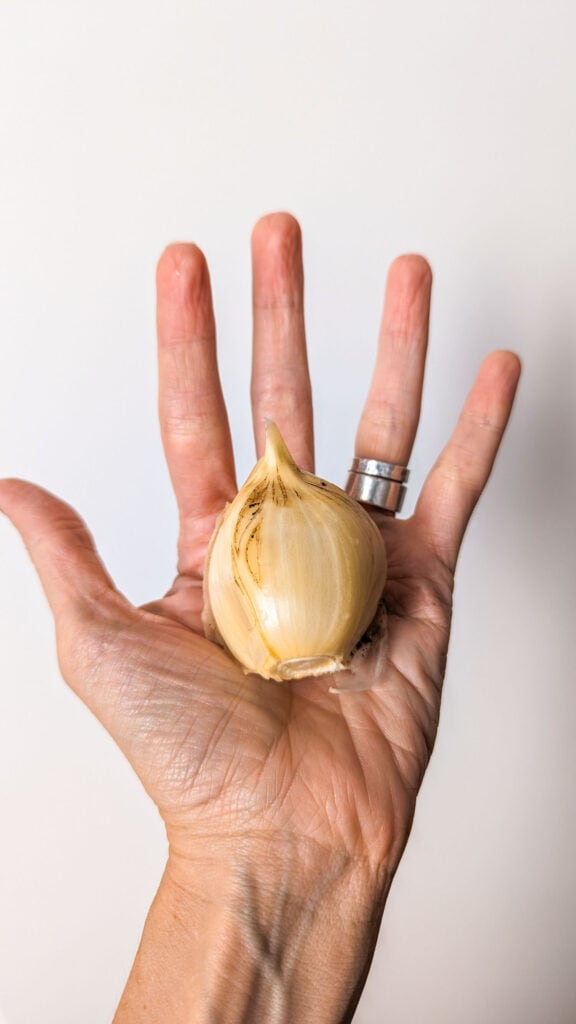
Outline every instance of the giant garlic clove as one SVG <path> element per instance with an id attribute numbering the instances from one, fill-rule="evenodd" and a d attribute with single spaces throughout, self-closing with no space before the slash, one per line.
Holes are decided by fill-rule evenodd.
<path id="1" fill-rule="evenodd" d="M 215 528 L 206 560 L 204 590 L 204 624 L 207 637 L 225 647 L 246 670 L 278 681 L 334 672 L 347 667 L 352 651 L 373 620 L 385 584 L 386 556 L 382 535 L 366 511 L 340 488 L 300 469 L 295 464 L 275 424 L 268 421 L 265 452 L 234 499 L 226 507 Z"/>

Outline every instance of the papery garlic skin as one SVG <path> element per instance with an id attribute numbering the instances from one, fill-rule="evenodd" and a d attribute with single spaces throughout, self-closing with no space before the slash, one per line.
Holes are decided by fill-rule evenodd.
<path id="1" fill-rule="evenodd" d="M 267 423 L 266 450 L 234 500 L 225 509 L 216 526 L 206 560 L 204 586 L 204 624 L 207 637 L 223 645 L 246 670 L 278 681 L 339 671 L 347 666 L 352 650 L 373 620 L 386 579 L 386 554 L 382 535 L 366 511 L 339 487 L 297 468 L 275 424 Z"/>

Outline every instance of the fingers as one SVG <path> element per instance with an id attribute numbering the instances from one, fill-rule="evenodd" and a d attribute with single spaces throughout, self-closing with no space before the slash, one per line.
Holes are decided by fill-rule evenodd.
<path id="1" fill-rule="evenodd" d="M 466 401 L 453 434 L 427 479 L 416 507 L 415 514 L 424 532 L 431 540 L 437 553 L 453 570 L 464 533 L 473 510 L 487 482 L 510 415 L 521 369 L 520 361 L 514 353 L 507 351 L 496 351 L 489 355 L 484 361 Z"/>
<path id="2" fill-rule="evenodd" d="M 160 427 L 168 466 L 174 489 L 180 517 L 179 573 L 197 575 L 201 573 L 206 549 L 217 515 L 236 492 L 233 456 L 229 427 L 217 367 L 215 326 L 208 269 L 202 252 L 194 245 L 181 243 L 168 246 L 160 259 L 157 270 L 157 309 Z"/>
<path id="3" fill-rule="evenodd" d="M 130 607 L 118 593 L 98 556 L 92 539 L 84 523 L 72 508 L 46 491 L 28 482 L 15 479 L 0 480 L 0 508 L 10 519 L 20 534 L 37 570 L 50 605 L 57 621 L 70 615 L 94 617 L 96 610 L 112 598 L 116 602 Z"/>
<path id="4" fill-rule="evenodd" d="M 258 220 L 252 235 L 253 293 L 253 358 L 251 392 L 256 449 L 259 457 L 264 449 L 265 421 L 268 417 L 276 422 L 297 464 L 312 471 L 314 463 L 313 423 L 310 382 L 307 359 L 303 307 L 303 275 L 301 233 L 297 221 L 287 213 L 273 213 Z"/>
<path id="5" fill-rule="evenodd" d="M 389 271 L 375 367 L 371 384 L 356 436 L 356 455 L 362 458 L 370 458 L 407 465 L 410 456 L 419 419 L 428 333 L 432 272 L 426 260 L 420 255 L 402 255 L 393 262 Z"/>

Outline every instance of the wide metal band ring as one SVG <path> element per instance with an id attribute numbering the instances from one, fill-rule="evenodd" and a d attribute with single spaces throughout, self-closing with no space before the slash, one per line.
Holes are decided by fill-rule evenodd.
<path id="1" fill-rule="evenodd" d="M 360 502 L 382 510 L 387 513 L 393 515 L 401 511 L 407 489 L 406 484 L 409 477 L 409 471 L 407 467 L 397 464 L 370 459 L 353 458 L 346 485 L 346 491 L 351 497 Z"/>
<path id="2" fill-rule="evenodd" d="M 351 473 L 374 476 L 392 480 L 396 482 L 403 483 L 407 482 L 409 475 L 409 469 L 403 465 L 380 461 L 373 459 L 365 459 L 354 457 L 350 469 Z"/>

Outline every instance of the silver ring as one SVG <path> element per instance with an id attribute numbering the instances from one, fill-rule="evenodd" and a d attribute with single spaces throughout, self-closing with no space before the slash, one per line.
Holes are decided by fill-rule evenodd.
<path id="1" fill-rule="evenodd" d="M 409 477 L 409 471 L 407 467 L 397 464 L 370 459 L 355 458 L 352 461 L 345 489 L 350 496 L 361 503 L 370 505 L 393 515 L 401 510 L 407 489 L 406 484 Z"/>

